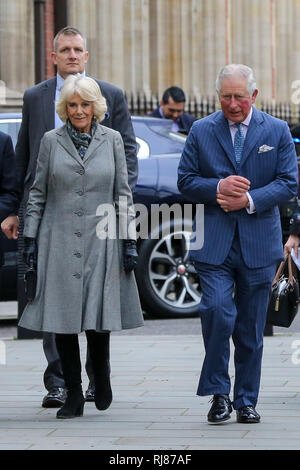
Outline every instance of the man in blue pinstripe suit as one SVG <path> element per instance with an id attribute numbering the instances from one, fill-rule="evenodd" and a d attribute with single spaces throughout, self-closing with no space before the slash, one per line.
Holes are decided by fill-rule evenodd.
<path id="1" fill-rule="evenodd" d="M 213 395 L 212 404 L 208 414 L 208 422 L 218 423 L 229 419 L 233 407 L 236 411 L 238 422 L 255 423 L 261 421 L 256 409 L 260 381 L 264 331 L 270 286 L 278 263 L 283 257 L 281 227 L 278 205 L 297 194 L 297 161 L 294 146 L 288 126 L 285 122 L 259 111 L 253 106 L 258 92 L 252 70 L 244 65 L 231 64 L 224 67 L 218 75 L 216 87 L 222 109 L 194 123 L 187 139 L 178 170 L 178 189 L 191 200 L 204 204 L 204 241 L 202 249 L 190 250 L 189 257 L 193 260 L 200 279 L 203 295 L 200 306 L 200 313 L 205 350 L 205 356 L 197 393 L 202 396 Z M 234 345 L 235 380 L 233 392 L 233 402 L 229 399 L 231 388 L 228 366 L 230 355 L 230 336 Z"/>

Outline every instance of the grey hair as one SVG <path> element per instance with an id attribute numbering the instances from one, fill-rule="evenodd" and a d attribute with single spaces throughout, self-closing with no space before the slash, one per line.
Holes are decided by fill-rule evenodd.
<path id="1" fill-rule="evenodd" d="M 256 82 L 253 71 L 250 67 L 242 64 L 228 64 L 221 69 L 217 77 L 216 82 L 216 90 L 218 94 L 220 93 L 222 80 L 225 78 L 235 76 L 239 76 L 243 78 L 247 79 L 247 88 L 251 97 L 256 89 Z"/>
<path id="2" fill-rule="evenodd" d="M 56 52 L 57 48 L 57 44 L 58 40 L 61 35 L 72 36 L 76 36 L 78 35 L 82 37 L 84 45 L 84 49 L 86 50 L 86 39 L 78 29 L 74 27 L 70 26 L 65 26 L 67 27 L 62 28 L 56 35 L 53 40 L 53 51 Z"/>
<path id="3" fill-rule="evenodd" d="M 93 78 L 89 77 L 83 76 L 78 73 L 67 77 L 62 88 L 59 100 L 56 105 L 56 111 L 58 115 L 64 123 L 67 119 L 67 103 L 72 97 L 76 93 L 84 100 L 92 103 L 94 110 L 94 117 L 97 123 L 98 122 L 102 121 L 107 110 L 106 101 L 101 92 L 99 85 Z"/>

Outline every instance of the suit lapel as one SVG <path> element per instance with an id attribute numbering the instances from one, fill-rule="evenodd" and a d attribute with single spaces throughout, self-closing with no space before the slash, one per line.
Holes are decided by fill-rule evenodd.
<path id="1" fill-rule="evenodd" d="M 240 165 L 242 166 L 259 140 L 263 131 L 263 126 L 261 125 L 264 120 L 262 114 L 253 107 L 253 113 L 249 125 L 243 149 Z"/>
<path id="2" fill-rule="evenodd" d="M 226 155 L 236 170 L 237 170 L 237 165 L 234 152 L 231 135 L 229 127 L 228 120 L 224 117 L 223 112 L 217 114 L 215 121 L 214 131 L 217 139 L 224 150 Z"/>
<path id="3" fill-rule="evenodd" d="M 46 131 L 52 130 L 55 126 L 54 114 L 55 108 L 55 101 L 56 81 L 56 77 L 45 82 L 42 94 L 42 98 L 43 114 L 45 122 Z"/>

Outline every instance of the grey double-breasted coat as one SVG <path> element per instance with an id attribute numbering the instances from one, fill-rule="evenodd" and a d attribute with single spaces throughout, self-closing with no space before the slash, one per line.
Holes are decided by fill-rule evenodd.
<path id="1" fill-rule="evenodd" d="M 122 138 L 117 131 L 98 125 L 93 138 L 83 160 L 81 160 L 65 126 L 46 133 L 42 139 L 37 164 L 36 176 L 29 195 L 24 228 L 24 236 L 38 238 L 37 292 L 34 301 L 27 304 L 19 323 L 23 328 L 59 333 L 78 333 L 85 330 L 110 331 L 143 326 L 143 318 L 137 289 L 133 273 L 125 274 L 122 263 L 122 242 L 118 233 L 120 219 L 127 229 L 134 217 L 132 195 L 128 183 L 126 163 Z M 113 213 L 116 213 L 115 227 Z M 123 201 L 120 207 L 119 200 Z"/>

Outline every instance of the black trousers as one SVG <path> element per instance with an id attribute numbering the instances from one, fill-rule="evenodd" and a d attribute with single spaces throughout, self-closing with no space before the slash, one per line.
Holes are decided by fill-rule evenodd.
<path id="1" fill-rule="evenodd" d="M 65 388 L 65 384 L 60 360 L 56 345 L 55 333 L 43 333 L 43 347 L 44 351 L 48 364 L 46 369 L 44 373 L 44 383 L 45 387 L 49 392 L 52 388 L 61 387 Z M 88 345 L 87 346 L 87 350 L 86 363 L 85 365 L 87 374 L 91 385 L 94 385 L 94 376 Z"/>

